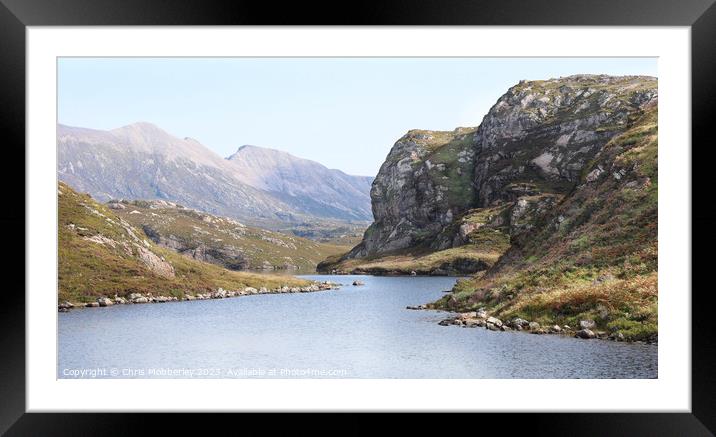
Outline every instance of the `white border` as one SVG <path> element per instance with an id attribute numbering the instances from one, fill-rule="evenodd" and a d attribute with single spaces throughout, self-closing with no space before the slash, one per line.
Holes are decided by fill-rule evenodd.
<path id="1" fill-rule="evenodd" d="M 690 411 L 691 336 L 690 331 L 690 28 L 569 28 L 529 27 L 311 28 L 159 27 L 48 28 L 27 28 L 27 297 L 27 411 L 155 411 L 324 410 L 617 411 Z M 56 311 L 56 184 L 55 129 L 56 63 L 57 56 L 581 56 L 659 56 L 659 134 L 660 138 L 659 249 L 659 378 L 655 380 L 66 380 L 57 380 Z"/>

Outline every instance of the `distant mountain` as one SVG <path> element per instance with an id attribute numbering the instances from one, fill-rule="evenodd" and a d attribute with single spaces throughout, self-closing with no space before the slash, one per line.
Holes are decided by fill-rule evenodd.
<path id="1" fill-rule="evenodd" d="M 288 223 L 304 223 L 319 220 L 370 220 L 370 203 L 368 195 L 369 183 L 364 186 L 364 202 L 351 209 L 344 203 L 338 203 L 334 191 L 328 191 L 330 196 L 325 198 L 305 196 L 298 198 L 280 190 L 267 190 L 260 184 L 249 183 L 236 161 L 225 160 L 192 138 L 180 139 L 149 123 L 135 123 L 121 128 L 105 131 L 58 125 L 57 139 L 59 179 L 80 191 L 89 193 L 98 200 L 122 199 L 169 200 L 210 213 L 241 219 L 249 223 L 270 227 Z M 332 188 L 337 192 L 348 192 L 360 185 L 356 183 L 344 189 Z M 336 177 L 321 183 L 334 184 L 340 182 Z M 270 164 L 265 171 L 272 172 L 274 167 Z M 254 170 L 252 179 L 260 179 Z M 358 194 L 353 193 L 353 198 L 359 198 Z M 321 179 L 313 179 L 317 185 Z M 316 190 L 316 196 L 322 191 Z"/>
<path id="2" fill-rule="evenodd" d="M 273 149 L 246 145 L 240 147 L 237 152 L 227 158 L 236 168 L 238 178 L 243 182 L 255 188 L 270 192 L 293 207 L 301 209 L 311 215 L 341 218 L 351 220 L 373 220 L 369 193 L 374 178 L 370 177 L 349 175 L 339 170 L 329 169 L 317 162 L 296 157 L 288 153 Z"/>

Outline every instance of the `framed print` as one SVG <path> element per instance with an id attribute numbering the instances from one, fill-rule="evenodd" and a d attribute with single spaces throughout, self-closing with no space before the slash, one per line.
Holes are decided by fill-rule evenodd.
<path id="1" fill-rule="evenodd" d="M 10 253 L 7 277 L 15 278 L 23 258 L 24 284 L 7 287 L 3 303 L 3 430 L 10 435 L 58 434 L 103 428 L 131 433 L 140 412 L 464 412 L 499 422 L 502 412 L 521 414 L 511 431 L 545 428 L 552 434 L 710 435 L 714 427 L 713 344 L 706 298 L 691 274 L 708 270 L 692 249 L 710 244 L 712 215 L 705 191 L 708 159 L 694 159 L 694 151 L 704 151 L 713 83 L 716 8 L 708 1 L 679 4 L 640 1 L 576 4 L 460 2 L 448 7 L 429 2 L 412 8 L 394 3 L 356 8 L 354 23 L 290 6 L 276 10 L 249 3 L 164 5 L 103 2 L 2 2 L 3 114 L 8 148 L 18 156 L 5 172 L 8 195 L 3 221 L 9 238 L 23 239 L 25 257 Z M 174 423 L 186 429 L 202 419 L 172 415 Z"/>

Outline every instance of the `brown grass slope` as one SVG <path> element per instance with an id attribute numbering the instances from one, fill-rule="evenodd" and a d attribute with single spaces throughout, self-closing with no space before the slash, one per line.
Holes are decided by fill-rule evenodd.
<path id="1" fill-rule="evenodd" d="M 167 247 L 178 249 L 181 253 L 196 257 L 196 251 L 211 253 L 217 257 L 207 259 L 232 270 L 277 269 L 298 270 L 305 273 L 314 273 L 318 262 L 329 256 L 347 251 L 348 246 L 321 243 L 307 239 L 245 225 L 235 220 L 206 213 L 166 202 L 146 201 L 123 201 L 121 205 L 124 209 L 115 210 L 116 214 L 139 229 L 149 229 L 154 241 L 162 245 L 161 241 L 172 241 L 172 245 Z M 232 254 L 222 258 L 219 254 Z"/>
<path id="2" fill-rule="evenodd" d="M 184 257 L 170 250 L 158 246 L 151 242 L 144 233 L 86 194 L 77 193 L 64 183 L 58 185 L 58 237 L 59 299 L 74 302 L 86 302 L 95 300 L 98 296 L 125 296 L 133 292 L 161 294 L 182 297 L 185 292 L 197 293 L 215 290 L 220 287 L 227 289 L 237 289 L 249 286 L 273 288 L 283 286 L 304 286 L 310 282 L 287 276 L 263 275 L 232 271 L 213 265 Z"/>

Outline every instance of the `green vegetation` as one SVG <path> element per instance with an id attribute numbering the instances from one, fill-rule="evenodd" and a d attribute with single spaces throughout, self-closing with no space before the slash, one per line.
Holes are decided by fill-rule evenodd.
<path id="1" fill-rule="evenodd" d="M 220 287 L 231 290 L 243 288 L 248 286 L 274 288 L 282 286 L 305 286 L 309 282 L 292 277 L 246 273 L 227 270 L 223 268 L 184 257 L 170 250 L 155 245 L 138 229 L 106 207 L 85 194 L 77 193 L 65 184 L 60 183 L 58 189 L 58 219 L 59 299 L 74 302 L 86 302 L 95 300 L 98 296 L 126 296 L 133 292 L 170 295 L 180 297 L 186 292 L 196 293 L 214 290 Z"/>

